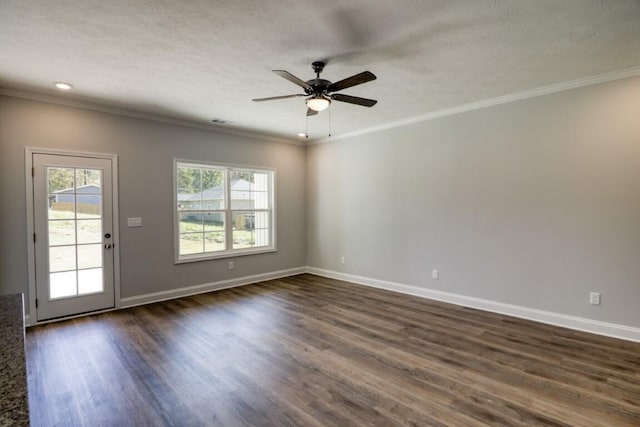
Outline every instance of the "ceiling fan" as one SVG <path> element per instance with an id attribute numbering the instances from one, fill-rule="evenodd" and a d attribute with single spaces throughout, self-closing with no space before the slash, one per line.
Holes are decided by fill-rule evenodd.
<path id="1" fill-rule="evenodd" d="M 321 61 L 316 61 L 311 64 L 313 69 L 316 74 L 316 78 L 306 81 L 302 80 L 285 70 L 273 70 L 273 72 L 299 86 L 304 89 L 304 94 L 298 94 L 252 99 L 256 102 L 260 102 L 297 97 L 309 97 L 306 99 L 307 109 L 307 116 L 315 115 L 319 112 L 328 108 L 332 100 L 339 101 L 369 107 L 375 106 L 377 100 L 370 99 L 341 94 L 332 93 L 377 79 L 375 75 L 369 71 L 365 71 L 334 83 L 320 78 L 320 74 L 323 70 L 326 64 Z"/>

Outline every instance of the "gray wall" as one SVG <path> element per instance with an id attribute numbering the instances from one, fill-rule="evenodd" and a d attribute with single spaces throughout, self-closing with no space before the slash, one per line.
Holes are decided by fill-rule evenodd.
<path id="1" fill-rule="evenodd" d="M 305 225 L 305 152 L 303 147 L 243 137 L 43 103 L 4 96 L 0 96 L 0 294 L 27 292 L 26 206 L 24 160 L 25 146 L 118 154 L 119 158 L 119 178 L 121 282 L 121 297 L 128 297 L 228 279 L 298 267 L 306 266 Z M 278 252 L 234 258 L 236 270 L 228 271 L 226 259 L 175 265 L 173 261 L 173 213 L 172 170 L 174 157 L 188 159 L 277 168 L 277 206 Z M 126 228 L 126 217 L 143 217 L 143 228 Z"/>
<path id="2" fill-rule="evenodd" d="M 628 79 L 473 111 L 307 148 L 308 266 L 603 321 L 640 328 L 640 79 Z M 589 291 L 602 292 L 601 306 L 588 305 Z M 440 269 L 441 280 L 431 280 L 432 268 Z M 346 264 L 341 265 L 339 257 L 346 256 Z"/>
<path id="3" fill-rule="evenodd" d="M 636 327 L 640 327 L 640 181 L 640 79 L 629 79 L 474 111 L 311 147 L 306 150 L 290 145 L 0 96 L 0 294 L 27 291 L 24 147 L 29 146 L 119 154 L 122 298 L 305 265 Z M 278 252 L 235 258 L 236 270 L 228 271 L 224 260 L 173 265 L 171 162 L 174 157 L 273 167 L 278 169 Z M 588 291 L 602 292 L 602 306 L 588 305 Z M 126 229 L 126 217 L 143 217 L 143 228 Z M 441 270 L 440 281 L 429 278 L 432 267 Z M 340 264 L 340 256 L 347 257 L 347 264 Z"/>

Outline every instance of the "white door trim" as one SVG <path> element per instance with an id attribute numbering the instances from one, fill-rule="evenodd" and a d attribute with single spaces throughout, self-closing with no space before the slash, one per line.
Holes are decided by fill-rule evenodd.
<path id="1" fill-rule="evenodd" d="M 120 287 L 120 242 L 119 238 L 118 175 L 118 156 L 114 154 L 88 152 L 42 148 L 26 146 L 25 151 L 26 214 L 27 222 L 27 235 L 28 287 L 28 299 L 27 304 L 29 308 L 30 325 L 38 324 L 36 314 L 35 247 L 33 237 L 35 232 L 34 215 L 34 206 L 33 165 L 33 154 L 40 154 L 61 155 L 107 159 L 112 161 L 112 168 L 113 220 L 113 228 L 112 232 L 114 245 L 113 261 L 114 273 L 114 298 L 115 310 L 121 307 Z"/>

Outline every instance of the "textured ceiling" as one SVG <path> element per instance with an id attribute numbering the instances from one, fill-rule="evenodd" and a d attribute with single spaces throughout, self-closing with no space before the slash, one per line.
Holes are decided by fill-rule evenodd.
<path id="1" fill-rule="evenodd" d="M 308 120 L 309 135 L 313 138 L 357 132 L 455 106 L 640 65 L 640 1 L 636 0 L 468 0 L 464 1 L 394 0 L 307 1 L 209 0 L 82 0 L 0 0 L 0 86 L 5 89 L 53 94 L 52 81 L 71 82 L 76 88 L 63 97 L 208 125 L 213 117 L 231 122 L 226 127 L 291 138 L 307 128 L 304 97 L 260 103 L 251 102 L 252 98 L 299 93 L 298 87 L 272 73 L 271 69 L 285 69 L 306 81 L 314 77 L 309 63 L 322 58 L 330 61 L 322 77 L 333 82 L 368 69 L 378 76 L 377 80 L 342 92 L 347 94 L 378 99 L 378 105 L 368 108 L 334 102 L 330 110 Z"/>

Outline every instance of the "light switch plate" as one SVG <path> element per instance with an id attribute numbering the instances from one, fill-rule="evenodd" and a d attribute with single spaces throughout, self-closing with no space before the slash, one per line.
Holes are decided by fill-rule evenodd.
<path id="1" fill-rule="evenodd" d="M 142 219 L 139 217 L 135 217 L 133 218 L 129 218 L 127 219 L 127 223 L 128 227 L 142 227 Z"/>

